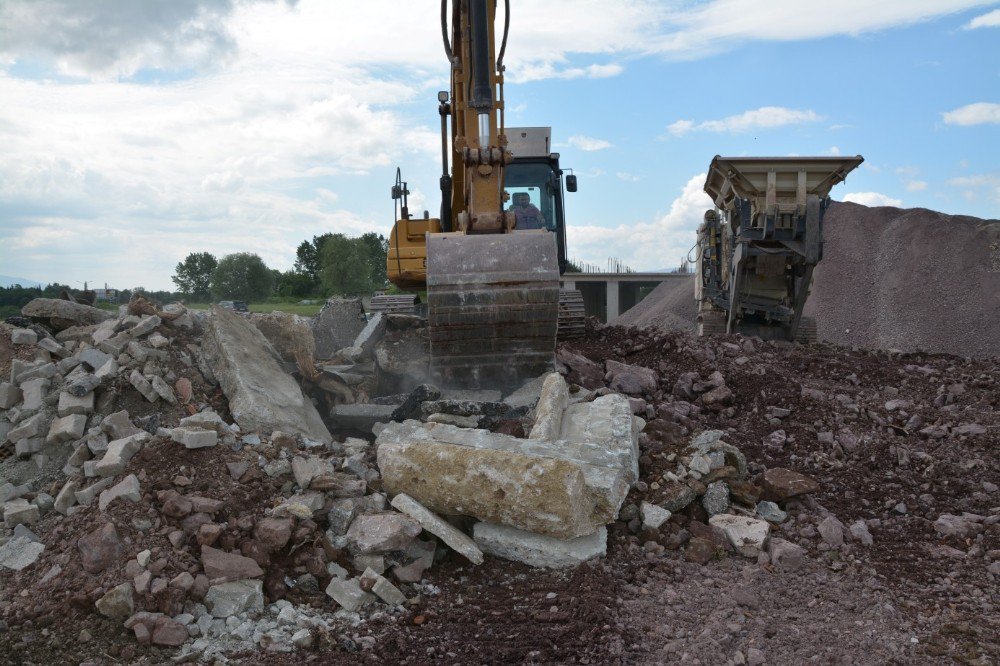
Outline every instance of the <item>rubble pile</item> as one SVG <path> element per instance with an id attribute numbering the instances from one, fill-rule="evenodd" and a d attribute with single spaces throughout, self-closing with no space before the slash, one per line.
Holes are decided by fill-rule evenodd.
<path id="1" fill-rule="evenodd" d="M 0 333 L 4 380 L 0 385 L 0 443 L 0 644 L 15 661 L 79 660 L 214 661 L 260 651 L 278 655 L 304 650 L 362 653 L 368 661 L 399 661 L 414 654 L 457 661 L 675 660 L 696 645 L 707 661 L 745 663 L 767 644 L 790 661 L 806 660 L 799 646 L 761 636 L 708 642 L 675 600 L 686 584 L 704 604 L 701 576 L 735 576 L 768 594 L 773 576 L 808 589 L 819 575 L 866 575 L 879 582 L 865 594 L 924 595 L 878 635 L 911 632 L 943 654 L 988 654 L 984 633 L 942 634 L 957 612 L 989 617 L 995 613 L 995 595 L 974 591 L 1000 576 L 995 362 L 940 356 L 798 347 L 733 336 L 714 338 L 590 325 L 584 338 L 558 348 L 556 369 L 513 392 L 452 390 L 427 383 L 427 335 L 420 317 L 380 313 L 365 318 L 358 301 L 332 298 L 314 321 L 280 313 L 244 316 L 218 308 L 198 312 L 139 299 L 117 315 L 81 305 L 34 303 Z M 908 661 L 924 645 L 903 640 L 872 646 L 856 626 L 844 624 L 829 645 L 873 657 Z M 690 628 L 652 643 L 639 638 L 675 625 Z"/>

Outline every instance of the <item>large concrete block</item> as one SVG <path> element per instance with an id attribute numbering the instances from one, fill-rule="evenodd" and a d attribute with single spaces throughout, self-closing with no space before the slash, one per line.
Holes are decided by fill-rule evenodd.
<path id="1" fill-rule="evenodd" d="M 606 556 L 607 530 L 604 525 L 591 534 L 567 540 L 531 533 L 512 527 L 479 522 L 474 526 L 474 541 L 484 553 L 505 559 L 524 563 L 530 566 L 542 568 L 563 568 L 576 566 L 590 559 Z"/>
<path id="2" fill-rule="evenodd" d="M 279 366 L 279 357 L 262 333 L 246 320 L 233 312 L 214 306 L 206 324 L 202 350 L 229 401 L 230 412 L 243 431 L 261 430 L 267 433 L 277 430 L 302 435 L 312 440 L 328 443 L 333 439 L 310 400 L 305 397 L 298 383 Z"/>
<path id="3" fill-rule="evenodd" d="M 306 352 L 312 358 L 315 354 L 315 344 L 309 319 L 295 314 L 276 311 L 267 313 L 252 313 L 249 318 L 251 322 L 265 337 L 286 362 L 295 362 L 295 353 L 300 352 Z"/>
<path id="4" fill-rule="evenodd" d="M 31 301 L 22 308 L 22 315 L 46 323 L 56 330 L 61 330 L 77 325 L 87 325 L 98 324 L 113 317 L 112 313 L 89 306 L 59 299 L 38 298 Z"/>
<path id="5" fill-rule="evenodd" d="M 357 298 L 330 298 L 313 321 L 312 329 L 315 342 L 315 352 L 317 359 L 330 359 L 338 350 L 350 346 L 366 326 L 366 320 L 364 316 L 364 310 L 361 300 Z"/>
<path id="6" fill-rule="evenodd" d="M 407 421 L 387 424 L 376 440 L 378 461 L 386 490 L 392 494 L 405 493 L 436 513 L 471 515 L 488 522 L 505 524 L 562 538 L 571 538 L 591 533 L 614 517 L 602 508 L 610 502 L 597 502 L 581 463 L 551 456 L 551 447 L 538 440 L 523 440 L 493 433 L 441 424 Z M 615 489 L 623 502 L 628 485 L 621 478 Z"/>

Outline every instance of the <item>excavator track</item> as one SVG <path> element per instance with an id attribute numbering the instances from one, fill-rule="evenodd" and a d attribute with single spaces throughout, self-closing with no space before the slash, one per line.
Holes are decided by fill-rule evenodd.
<path id="1" fill-rule="evenodd" d="M 526 231 L 502 234 L 468 235 L 457 233 L 431 234 L 427 240 L 428 317 L 432 376 L 444 386 L 467 388 L 512 388 L 553 369 L 559 310 L 559 275 L 555 234 Z"/>
<path id="2" fill-rule="evenodd" d="M 559 294 L 558 339 L 563 340 L 582 337 L 585 332 L 585 310 L 582 292 L 578 290 L 561 290 Z"/>

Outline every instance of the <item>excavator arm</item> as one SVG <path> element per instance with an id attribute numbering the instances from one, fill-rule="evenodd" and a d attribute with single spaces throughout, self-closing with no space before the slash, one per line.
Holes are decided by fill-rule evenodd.
<path id="1" fill-rule="evenodd" d="M 411 219 L 405 205 L 390 237 L 388 268 L 390 280 L 404 288 L 419 288 L 426 279 L 432 373 L 440 384 L 472 388 L 512 388 L 553 368 L 559 308 L 559 273 L 557 235 L 545 230 L 517 231 L 515 213 L 505 210 L 504 169 L 513 160 L 504 131 L 503 62 L 509 19 L 508 1 L 503 36 L 498 54 L 495 30 L 498 0 L 456 0 L 450 5 L 442 0 L 442 31 L 445 51 L 451 68 L 451 91 L 438 97 L 442 132 L 442 213 L 440 218 Z M 401 186 L 398 194 L 405 198 L 405 185 Z"/>

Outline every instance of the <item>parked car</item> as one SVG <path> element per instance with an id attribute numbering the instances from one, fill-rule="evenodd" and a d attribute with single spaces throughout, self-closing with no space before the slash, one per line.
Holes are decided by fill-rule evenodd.
<path id="1" fill-rule="evenodd" d="M 243 301 L 221 301 L 217 304 L 221 307 L 238 312 L 249 312 L 249 307 L 247 303 Z"/>

